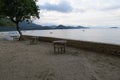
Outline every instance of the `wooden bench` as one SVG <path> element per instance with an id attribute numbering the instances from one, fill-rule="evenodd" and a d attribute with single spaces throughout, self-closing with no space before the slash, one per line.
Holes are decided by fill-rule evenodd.
<path id="1" fill-rule="evenodd" d="M 10 37 L 14 38 L 12 39 L 15 40 L 19 40 L 19 36 L 15 35 L 14 35 Z"/>
<path id="2" fill-rule="evenodd" d="M 61 53 L 61 54 L 66 52 L 66 41 L 64 40 L 56 40 L 58 41 L 53 41 L 54 49 L 54 53 Z"/>
<path id="3" fill-rule="evenodd" d="M 36 44 L 38 41 L 38 37 L 36 36 L 32 36 L 34 37 L 30 37 L 30 44 Z"/>

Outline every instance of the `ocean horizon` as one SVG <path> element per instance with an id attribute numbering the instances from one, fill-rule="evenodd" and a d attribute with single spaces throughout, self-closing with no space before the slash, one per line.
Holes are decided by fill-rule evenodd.
<path id="1" fill-rule="evenodd" d="M 115 44 L 120 45 L 120 29 L 115 29 L 111 28 L 113 29 L 66 29 L 50 30 L 35 30 L 27 31 L 23 31 L 23 35 L 39 36 L 48 37 L 60 38 L 67 39 L 77 40 L 88 41 L 95 42 L 104 43 Z"/>
<path id="2" fill-rule="evenodd" d="M 113 44 L 120 45 L 120 29 L 118 28 L 119 29 L 113 28 L 107 28 L 95 29 L 97 28 L 93 29 L 93 28 L 91 29 L 63 29 L 47 30 L 28 30 L 22 31 L 23 35 L 37 36 L 44 37 L 50 37 L 57 38 L 68 39 L 75 40 L 86 41 L 95 42 L 102 43 Z M 11 31 L 7 32 L 4 33 L 7 33 L 9 35 L 18 35 L 17 31 Z"/>

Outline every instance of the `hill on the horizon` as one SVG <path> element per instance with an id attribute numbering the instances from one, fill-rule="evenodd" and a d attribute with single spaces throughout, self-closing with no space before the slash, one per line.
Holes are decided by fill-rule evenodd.
<path id="1" fill-rule="evenodd" d="M 66 26 L 62 25 L 54 26 L 56 25 L 52 26 L 44 26 L 33 23 L 27 23 L 24 21 L 19 24 L 21 30 L 39 30 L 52 29 L 76 29 L 87 28 L 89 27 L 79 26 L 75 27 L 71 26 Z M 1 23 L 0 26 L 0 31 L 15 31 L 16 30 L 15 25 L 16 24 L 12 23 L 9 19 L 7 23 L 5 19 L 3 22 L 3 23 L 1 22 L 3 21 L 0 21 L 2 24 Z M 5 24 L 4 25 L 4 23 L 5 23 Z"/>
<path id="2" fill-rule="evenodd" d="M 76 27 L 70 26 L 59 25 L 54 29 L 79 29 L 83 28 L 87 28 L 89 27 L 79 26 Z"/>

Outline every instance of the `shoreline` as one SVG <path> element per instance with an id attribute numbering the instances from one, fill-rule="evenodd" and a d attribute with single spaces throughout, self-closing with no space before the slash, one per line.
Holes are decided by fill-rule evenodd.
<path id="1" fill-rule="evenodd" d="M 108 54 L 116 55 L 120 55 L 120 45 L 113 44 L 103 43 L 94 42 L 86 41 L 75 40 L 67 39 L 58 38 L 48 37 L 39 36 L 38 39 L 39 41 L 43 41 L 52 43 L 52 41 L 59 40 L 66 40 L 67 42 L 67 46 L 73 47 L 79 49 L 83 49 L 84 50 L 96 52 Z M 24 37 L 28 38 L 33 37 L 33 36 L 24 35 Z"/>
<path id="2" fill-rule="evenodd" d="M 120 45 L 115 44 L 103 43 L 97 42 L 85 41 L 75 40 L 69 39 L 57 38 L 51 37 L 37 36 L 39 41 L 43 41 L 52 43 L 52 41 L 59 40 L 66 40 L 67 42 L 67 46 L 73 47 L 79 49 L 83 49 L 84 50 L 96 52 L 103 53 L 107 54 L 120 55 Z M 2 33 L 2 35 L 0 35 L 0 38 L 4 40 L 12 40 L 12 39 L 9 35 Z M 22 35 L 26 38 L 29 38 L 34 36 L 26 35 Z"/>
<path id="3" fill-rule="evenodd" d="M 120 78 L 119 73 L 120 75 L 120 59 L 118 56 L 108 55 L 98 53 L 74 48 L 67 46 L 67 50 L 65 54 L 55 54 L 53 48 L 53 44 L 49 42 L 46 42 L 40 41 L 36 44 L 32 45 L 33 44 L 30 45 L 28 40 L 26 41 L 0 41 L 0 80 L 43 80 L 119 80 Z"/>

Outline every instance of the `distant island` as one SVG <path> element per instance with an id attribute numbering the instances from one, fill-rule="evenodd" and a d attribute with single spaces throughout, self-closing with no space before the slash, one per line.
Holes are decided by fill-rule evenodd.
<path id="1" fill-rule="evenodd" d="M 79 29 L 84 28 L 88 28 L 90 27 L 78 26 L 76 27 L 70 26 L 58 25 L 59 26 L 55 26 L 57 27 L 53 29 Z"/>
<path id="2" fill-rule="evenodd" d="M 62 25 L 54 26 L 56 25 L 52 26 L 44 26 L 33 23 L 29 23 L 29 24 L 25 22 L 23 22 L 19 24 L 21 30 L 40 30 L 53 29 L 84 29 L 82 28 L 86 29 L 90 27 L 79 26 L 73 27 L 75 26 L 66 26 Z M 9 25 L 5 26 L 2 25 L 2 27 L 0 24 L 0 31 L 15 31 L 16 29 L 16 28 L 12 26 L 7 26 Z"/>
<path id="3" fill-rule="evenodd" d="M 109 27 L 112 28 L 120 28 L 118 27 Z"/>

